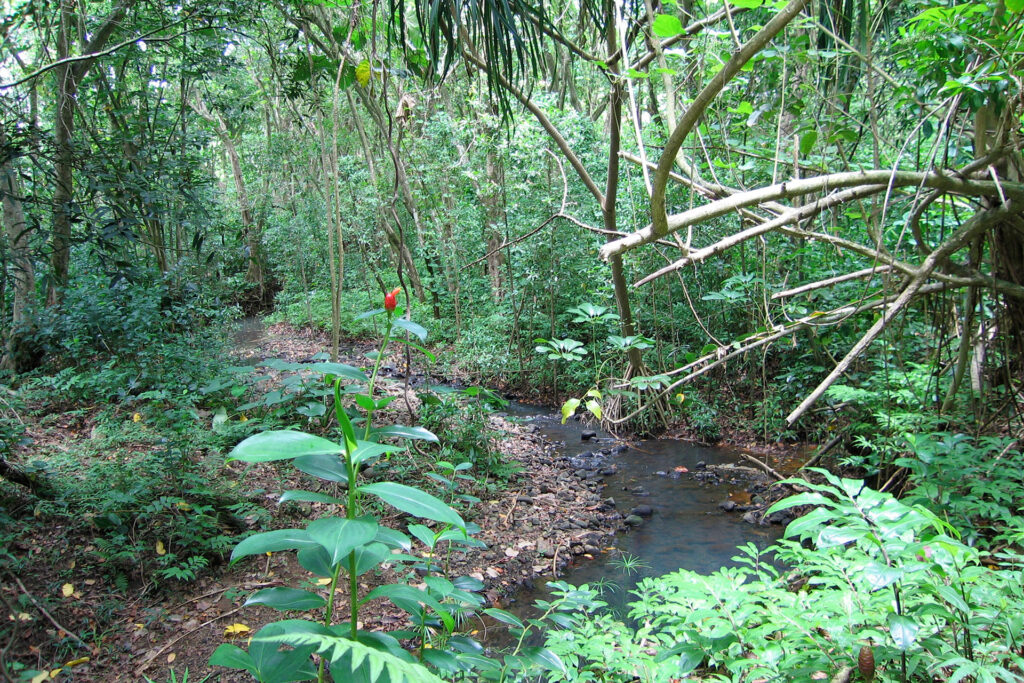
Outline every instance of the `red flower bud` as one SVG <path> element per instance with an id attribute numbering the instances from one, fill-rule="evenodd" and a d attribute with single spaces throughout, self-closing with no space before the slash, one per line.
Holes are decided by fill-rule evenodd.
<path id="1" fill-rule="evenodd" d="M 396 298 L 401 289 L 400 287 L 396 287 L 395 289 L 385 295 L 384 300 L 384 307 L 386 311 L 393 312 L 396 308 L 397 304 L 397 300 Z"/>

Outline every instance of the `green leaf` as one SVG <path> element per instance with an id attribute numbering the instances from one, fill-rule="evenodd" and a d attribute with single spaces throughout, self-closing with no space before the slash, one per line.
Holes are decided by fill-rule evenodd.
<path id="1" fill-rule="evenodd" d="M 565 424 L 569 417 L 575 414 L 575 412 L 580 404 L 580 399 L 573 398 L 566 401 L 562 404 L 561 411 L 562 418 L 561 423 Z"/>
<path id="2" fill-rule="evenodd" d="M 325 480 L 348 484 L 348 472 L 344 460 L 337 454 L 316 454 L 296 458 L 292 464 L 301 471 Z"/>
<path id="3" fill-rule="evenodd" d="M 684 29 L 679 18 L 673 15 L 663 14 L 658 14 L 655 18 L 652 24 L 652 30 L 658 37 L 665 38 L 670 38 L 683 33 Z"/>
<path id="4" fill-rule="evenodd" d="M 383 597 L 388 599 L 397 606 L 412 615 L 416 616 L 422 611 L 422 604 L 430 607 L 442 620 L 450 632 L 454 626 L 454 620 L 446 608 L 435 598 L 426 591 L 403 584 L 387 584 L 373 589 L 363 601 L 366 602 Z"/>
<path id="5" fill-rule="evenodd" d="M 1024 0 L 1005 0 L 1005 6 L 1007 10 L 1013 13 L 1019 13 L 1024 11 Z"/>
<path id="6" fill-rule="evenodd" d="M 411 515 L 453 525 L 465 529 L 465 523 L 462 519 L 454 510 L 439 499 L 430 494 L 408 486 L 392 482 L 380 482 L 365 485 L 359 488 L 360 492 L 374 495 L 396 508 Z"/>
<path id="7" fill-rule="evenodd" d="M 602 409 L 601 405 L 598 401 L 594 400 L 588 400 L 585 405 L 588 410 L 599 420 L 602 418 Z"/>
<path id="8" fill-rule="evenodd" d="M 247 438 L 238 444 L 230 453 L 228 460 L 238 460 L 255 463 L 295 458 L 309 455 L 338 454 L 345 452 L 340 445 L 327 439 L 302 432 L 286 430 L 270 430 Z"/>
<path id="9" fill-rule="evenodd" d="M 254 605 L 264 605 L 281 611 L 318 609 L 326 605 L 326 600 L 321 596 L 311 592 L 294 588 L 276 587 L 261 590 L 251 596 L 244 604 L 245 606 Z"/>
<path id="10" fill-rule="evenodd" d="M 524 647 L 521 651 L 521 656 L 538 666 L 548 671 L 558 671 L 564 673 L 567 671 L 565 665 L 557 654 L 544 647 L 530 646 Z"/>
<path id="11" fill-rule="evenodd" d="M 304 529 L 282 529 L 257 534 L 244 539 L 235 547 L 231 555 L 231 563 L 250 555 L 287 550 L 299 550 L 316 546 L 317 544 Z"/>
<path id="12" fill-rule="evenodd" d="M 897 648 L 901 651 L 906 651 L 911 648 L 916 639 L 919 627 L 916 621 L 905 616 L 890 613 L 888 617 L 888 623 L 891 636 Z"/>
<path id="13" fill-rule="evenodd" d="M 319 362 L 308 365 L 308 368 L 314 371 L 322 373 L 329 376 L 343 377 L 364 383 L 369 381 L 367 376 L 359 369 L 349 365 L 335 362 Z"/>
<path id="14" fill-rule="evenodd" d="M 407 331 L 420 339 L 421 342 L 425 342 L 428 334 L 427 330 L 417 323 L 401 318 L 396 318 L 393 322 L 394 327 L 398 327 Z"/>
<path id="15" fill-rule="evenodd" d="M 765 4 L 765 0 L 728 0 L 730 5 L 743 9 L 754 9 L 762 6 Z"/>
<path id="16" fill-rule="evenodd" d="M 500 622 L 510 625 L 516 628 L 523 628 L 524 625 L 520 619 L 507 611 L 496 608 L 488 608 L 483 610 L 483 613 L 488 615 Z"/>
<path id="17" fill-rule="evenodd" d="M 291 501 L 309 502 L 313 502 L 335 504 L 345 504 L 343 499 L 321 493 L 301 490 L 291 490 L 283 493 L 279 500 L 279 503 Z"/>
<path id="18" fill-rule="evenodd" d="M 298 647 L 292 650 L 281 650 L 281 644 L 286 642 L 284 638 L 295 633 L 322 632 L 326 630 L 322 625 L 304 620 L 291 619 L 272 623 L 259 630 L 253 637 L 248 651 L 258 669 L 257 679 L 261 681 L 273 681 L 281 683 L 316 679 L 316 674 L 310 656 L 314 650 L 313 646 Z"/>
<path id="19" fill-rule="evenodd" d="M 799 150 L 801 155 L 804 156 L 808 155 L 813 149 L 818 137 L 818 134 L 816 130 L 812 130 L 800 136 L 799 143 Z"/>
<path id="20" fill-rule="evenodd" d="M 418 426 L 391 425 L 372 430 L 373 435 L 381 437 L 394 437 L 417 440 L 424 440 L 435 443 L 439 443 L 438 437 L 432 432 L 422 427 Z"/>
<path id="21" fill-rule="evenodd" d="M 307 548 L 297 551 L 296 558 L 301 567 L 319 577 L 326 578 L 332 578 L 334 568 L 331 566 L 330 557 L 325 549 L 318 544 L 314 547 Z"/>
<path id="22" fill-rule="evenodd" d="M 387 453 L 402 451 L 402 447 L 359 440 L 355 449 L 350 455 L 353 463 L 357 465 L 364 463 L 377 457 L 382 454 Z"/>
<path id="23" fill-rule="evenodd" d="M 357 519 L 348 519 L 336 517 L 317 519 L 310 523 L 306 530 L 310 538 L 320 544 L 328 553 L 332 565 L 338 565 L 356 548 L 370 542 L 377 536 L 377 521 L 369 516 Z"/>
<path id="24" fill-rule="evenodd" d="M 378 566 L 386 559 L 390 558 L 391 554 L 389 548 L 385 544 L 377 542 L 372 542 L 358 547 L 353 551 L 356 558 L 356 576 L 360 576 L 370 570 Z M 344 568 L 348 569 L 347 563 Z"/>
<path id="25" fill-rule="evenodd" d="M 241 669 L 246 671 L 255 677 L 259 674 L 250 654 L 245 651 L 236 645 L 229 643 L 222 643 L 214 652 L 208 660 L 209 666 L 220 666 L 235 669 Z"/>

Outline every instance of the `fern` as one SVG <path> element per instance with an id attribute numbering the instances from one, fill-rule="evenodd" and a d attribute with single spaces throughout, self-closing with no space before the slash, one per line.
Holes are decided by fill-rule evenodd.
<path id="1" fill-rule="evenodd" d="M 289 631 L 266 638 L 271 641 L 286 644 L 294 647 L 315 646 L 316 652 L 335 664 L 347 656 L 350 660 L 350 672 L 355 673 L 361 669 L 368 675 L 367 682 L 373 683 L 381 678 L 381 674 L 386 672 L 390 683 L 445 683 L 419 662 L 406 660 L 395 655 L 337 635 L 304 631 Z M 261 638 L 255 637 L 254 642 Z"/>

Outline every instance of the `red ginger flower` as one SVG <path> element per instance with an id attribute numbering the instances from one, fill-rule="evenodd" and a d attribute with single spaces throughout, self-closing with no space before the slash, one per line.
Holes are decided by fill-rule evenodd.
<path id="1" fill-rule="evenodd" d="M 384 300 L 384 307 L 386 311 L 393 312 L 397 306 L 397 301 L 396 297 L 401 290 L 400 286 L 395 288 L 395 289 L 385 295 Z"/>

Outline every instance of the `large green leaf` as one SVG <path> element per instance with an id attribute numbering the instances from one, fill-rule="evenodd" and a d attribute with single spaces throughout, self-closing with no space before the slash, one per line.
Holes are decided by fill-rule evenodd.
<path id="1" fill-rule="evenodd" d="M 285 637 L 295 633 L 318 633 L 327 630 L 323 626 L 310 621 L 294 619 L 271 623 L 259 630 L 253 637 L 248 651 L 258 671 L 257 680 L 285 683 L 315 679 L 317 675 L 310 656 L 316 647 L 310 645 L 300 646 L 290 650 L 281 650 Z"/>
<path id="2" fill-rule="evenodd" d="M 301 471 L 325 480 L 348 484 L 348 473 L 346 464 L 338 454 L 315 454 L 296 458 L 292 464 Z"/>
<path id="3" fill-rule="evenodd" d="M 282 529 L 257 534 L 244 539 L 235 547 L 231 555 L 231 563 L 250 555 L 287 550 L 299 550 L 317 546 L 317 544 L 304 529 Z"/>
<path id="4" fill-rule="evenodd" d="M 359 465 L 380 456 L 381 454 L 402 451 L 402 447 L 391 445 L 359 440 L 356 448 L 350 455 L 353 463 Z"/>
<path id="5" fill-rule="evenodd" d="M 369 381 L 366 375 L 360 370 L 352 366 L 335 362 L 319 362 L 308 365 L 309 369 L 328 375 L 343 377 L 364 383 Z"/>
<path id="6" fill-rule="evenodd" d="M 404 485 L 391 482 L 380 482 L 365 485 L 359 488 L 360 492 L 374 495 L 396 508 L 411 515 L 453 525 L 465 529 L 465 523 L 456 512 L 442 501 L 429 493 Z"/>
<path id="7" fill-rule="evenodd" d="M 377 522 L 371 517 L 367 516 L 357 519 L 348 519 L 337 517 L 323 518 L 315 520 L 308 525 L 307 530 L 309 537 L 321 545 L 328 553 L 332 566 L 340 563 L 356 548 L 373 540 L 377 533 Z"/>
<path id="8" fill-rule="evenodd" d="M 249 437 L 238 444 L 229 455 L 229 460 L 241 460 L 247 462 L 263 462 L 295 458 L 312 455 L 339 454 L 345 452 L 340 445 L 327 439 L 302 432 L 286 430 L 271 430 Z"/>
<path id="9" fill-rule="evenodd" d="M 430 607 L 437 616 L 442 619 L 449 631 L 454 628 L 454 620 L 448 610 L 433 596 L 429 592 L 403 584 L 389 584 L 373 589 L 363 601 L 368 602 L 376 598 L 385 597 L 401 609 L 415 616 L 419 614 L 424 606 Z"/>
<path id="10" fill-rule="evenodd" d="M 421 342 L 425 342 L 427 337 L 427 330 L 419 324 L 400 318 L 396 318 L 393 322 L 394 326 L 405 330 L 419 338 Z"/>
<path id="11" fill-rule="evenodd" d="M 530 646 L 522 649 L 521 656 L 536 665 L 548 671 L 553 671 L 566 672 L 565 665 L 557 654 L 545 648 L 537 646 Z"/>
<path id="12" fill-rule="evenodd" d="M 326 550 L 317 543 L 315 547 L 305 548 L 297 552 L 296 557 L 297 561 L 303 568 L 317 576 L 323 578 L 329 578 L 333 577 L 333 568 L 330 561 L 331 559 Z"/>
<path id="13" fill-rule="evenodd" d="M 360 576 L 370 570 L 375 568 L 385 560 L 391 557 L 390 549 L 384 543 L 376 542 L 368 543 L 356 548 L 354 552 L 356 559 L 356 575 Z M 347 571 L 348 567 L 346 564 L 345 568 Z"/>
<path id="14" fill-rule="evenodd" d="M 229 643 L 222 643 L 214 652 L 209 659 L 208 664 L 211 666 L 220 666 L 235 669 L 241 669 L 246 671 L 255 677 L 258 676 L 258 671 L 254 662 L 249 654 L 236 645 Z"/>
<path id="15" fill-rule="evenodd" d="M 326 601 L 322 596 L 308 591 L 286 587 L 276 587 L 261 590 L 254 594 L 245 602 L 245 606 L 252 605 L 264 605 L 281 611 L 318 609 L 326 605 Z"/>
<path id="16" fill-rule="evenodd" d="M 372 433 L 379 437 L 396 437 L 408 439 L 423 440 L 431 442 L 438 443 L 439 439 L 434 433 L 422 427 L 418 426 L 391 425 L 382 428 L 374 429 Z"/>
<path id="17" fill-rule="evenodd" d="M 344 504 L 346 500 L 325 494 L 301 490 L 291 490 L 285 492 L 279 499 L 280 503 L 291 501 L 312 502 L 335 504 Z"/>
<path id="18" fill-rule="evenodd" d="M 906 616 L 890 613 L 888 619 L 890 634 L 897 648 L 901 651 L 907 651 L 914 644 L 919 628 L 917 622 Z"/>

